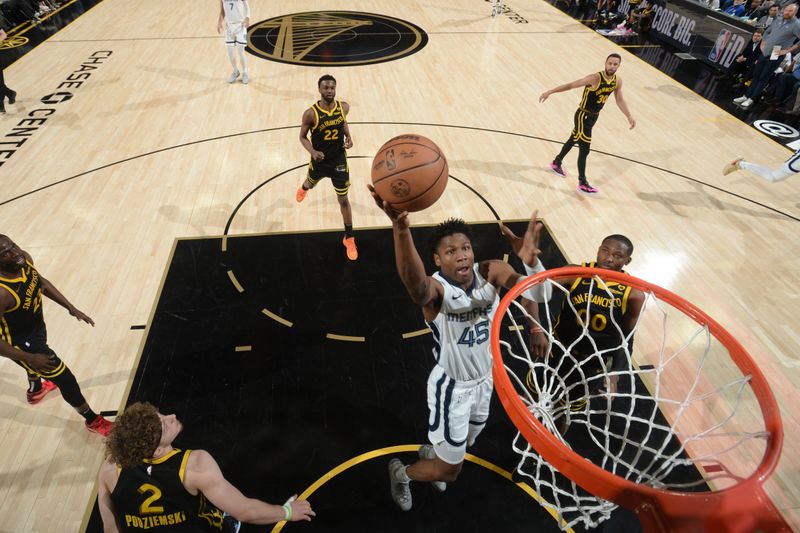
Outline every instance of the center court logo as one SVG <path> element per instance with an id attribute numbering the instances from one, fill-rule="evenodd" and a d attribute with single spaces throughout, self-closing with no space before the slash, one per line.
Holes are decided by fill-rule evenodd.
<path id="1" fill-rule="evenodd" d="M 320 11 L 285 15 L 259 22 L 250 26 L 248 33 L 248 51 L 262 58 L 283 63 L 312 66 L 353 66 L 374 64 L 403 58 L 421 50 L 428 42 L 427 34 L 419 27 L 406 21 L 384 15 L 346 11 Z"/>

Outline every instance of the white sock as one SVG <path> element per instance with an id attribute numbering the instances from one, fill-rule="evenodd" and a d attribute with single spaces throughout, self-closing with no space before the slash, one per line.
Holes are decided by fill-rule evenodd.
<path id="1" fill-rule="evenodd" d="M 244 50 L 245 46 L 240 44 L 236 44 L 236 47 L 242 67 L 242 72 L 246 75 L 248 71 L 246 55 Z"/>
<path id="2" fill-rule="evenodd" d="M 408 467 L 406 464 L 402 469 L 398 469 L 395 471 L 397 480 L 403 483 L 409 483 L 412 479 L 407 475 L 406 470 Z"/>
<path id="3" fill-rule="evenodd" d="M 234 43 L 226 44 L 229 59 L 234 71 L 238 71 L 236 62 L 234 54 L 234 45 Z"/>

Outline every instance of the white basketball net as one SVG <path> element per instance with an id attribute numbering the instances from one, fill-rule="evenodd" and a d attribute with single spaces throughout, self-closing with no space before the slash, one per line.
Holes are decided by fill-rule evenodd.
<path id="1" fill-rule="evenodd" d="M 749 381 L 730 360 L 727 350 L 707 329 L 650 292 L 636 324 L 626 336 L 613 318 L 605 326 L 617 329 L 620 345 L 601 351 L 590 335 L 590 320 L 584 320 L 582 335 L 567 346 L 552 335 L 558 309 L 551 308 L 559 290 L 565 297 L 561 320 L 574 320 L 579 316 L 592 316 L 589 302 L 575 306 L 567 296 L 569 289 L 548 279 L 543 281 L 552 287 L 554 295 L 537 325 L 543 328 L 550 344 L 547 356 L 538 360 L 531 357 L 527 343 L 527 325 L 521 315 L 533 320 L 516 300 L 501 318 L 503 330 L 512 332 L 501 336 L 504 366 L 522 401 L 538 420 L 565 445 L 603 469 L 634 482 L 661 489 L 698 491 L 727 488 L 752 473 L 763 456 L 768 436 Z M 557 513 L 562 530 L 580 523 L 592 528 L 608 518 L 617 505 L 587 493 L 545 461 L 519 432 L 511 446 L 521 457 L 516 471 L 536 490 L 542 505 Z M 605 358 L 622 349 L 629 364 L 626 370 L 614 372 Z M 589 293 L 610 297 L 613 307 L 614 296 L 598 277 L 593 277 Z M 588 339 L 595 353 L 578 361 L 572 352 L 574 347 Z M 584 371 L 587 361 L 603 369 L 593 388 Z M 619 375 L 617 392 L 609 393 L 596 387 L 609 376 Z M 567 368 L 576 368 L 581 378 L 570 385 L 562 377 Z M 571 409 L 562 399 L 586 397 L 584 406 L 573 400 Z M 636 334 L 636 360 L 629 346 Z M 559 426 L 568 428 L 562 437 Z M 578 434 L 580 443 L 570 437 Z"/>

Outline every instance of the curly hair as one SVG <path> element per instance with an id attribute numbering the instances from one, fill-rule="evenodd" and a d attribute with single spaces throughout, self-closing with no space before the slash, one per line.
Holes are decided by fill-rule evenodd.
<path id="1" fill-rule="evenodd" d="M 438 247 L 442 239 L 449 236 L 460 233 L 466 236 L 472 242 L 472 232 L 470 227 L 463 219 L 457 218 L 449 218 L 435 227 L 428 241 L 429 250 L 432 255 L 438 253 Z"/>
<path id="2" fill-rule="evenodd" d="M 159 444 L 162 434 L 162 425 L 156 407 L 148 403 L 137 403 L 131 405 L 116 419 L 112 430 L 106 440 L 106 454 L 114 460 L 121 468 L 130 468 L 141 464 L 143 460 L 152 457 Z"/>

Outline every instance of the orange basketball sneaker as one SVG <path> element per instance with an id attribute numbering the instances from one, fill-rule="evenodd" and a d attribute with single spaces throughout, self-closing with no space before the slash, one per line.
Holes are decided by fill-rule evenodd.
<path id="1" fill-rule="evenodd" d="M 299 204 L 300 203 L 304 200 L 308 192 L 308 190 L 304 189 L 301 185 L 296 192 L 296 200 Z"/>
<path id="2" fill-rule="evenodd" d="M 28 391 L 26 394 L 27 398 L 27 402 L 32 405 L 38 403 L 50 392 L 58 388 L 56 384 L 48 380 L 42 378 L 42 386 L 40 390 L 35 392 Z"/>
<path id="3" fill-rule="evenodd" d="M 97 417 L 90 423 L 85 424 L 88 431 L 100 434 L 104 437 L 108 436 L 113 426 L 113 423 L 107 420 L 101 415 L 97 415 Z"/>
<path id="4" fill-rule="evenodd" d="M 344 237 L 342 242 L 346 249 L 346 253 L 349 260 L 354 261 L 358 259 L 358 253 L 354 237 L 349 237 L 351 238 Z"/>

